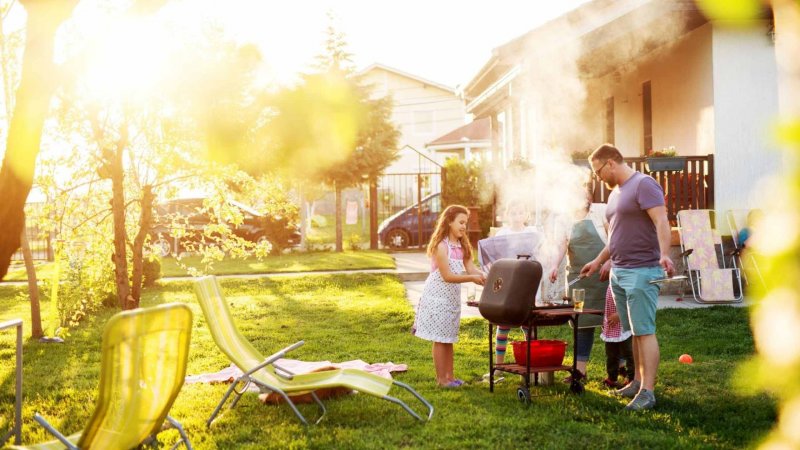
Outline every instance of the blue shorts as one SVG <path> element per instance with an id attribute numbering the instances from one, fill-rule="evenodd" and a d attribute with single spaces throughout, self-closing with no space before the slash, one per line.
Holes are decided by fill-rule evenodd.
<path id="1" fill-rule="evenodd" d="M 660 289 L 659 284 L 650 284 L 649 281 L 664 277 L 664 271 L 660 266 L 652 267 L 625 269 L 627 268 L 611 268 L 611 287 L 620 321 L 623 330 L 632 332 L 634 336 L 651 335 L 656 333 L 656 326 L 655 322 L 658 296 Z"/>

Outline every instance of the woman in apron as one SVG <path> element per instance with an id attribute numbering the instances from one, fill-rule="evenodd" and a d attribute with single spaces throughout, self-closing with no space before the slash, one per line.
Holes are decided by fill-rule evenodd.
<path id="1" fill-rule="evenodd" d="M 602 251 L 606 244 L 605 216 L 600 209 L 606 205 L 591 203 L 591 196 L 587 196 L 586 202 L 572 226 L 567 237 L 561 244 L 558 262 L 550 274 L 550 282 L 555 282 L 558 277 L 558 268 L 565 254 L 568 258 L 568 263 L 566 267 L 567 277 L 565 281 L 570 281 L 579 277 L 581 269 L 585 264 L 591 261 Z M 577 368 L 582 378 L 586 378 L 586 368 L 594 341 L 595 328 L 601 326 L 603 317 L 599 315 L 587 315 L 579 315 L 576 349 Z M 585 289 L 585 304 L 583 308 L 604 310 L 606 292 L 608 285 L 608 281 L 600 281 L 600 272 L 576 282 L 571 289 Z M 566 296 L 570 296 L 571 292 L 566 292 Z"/>

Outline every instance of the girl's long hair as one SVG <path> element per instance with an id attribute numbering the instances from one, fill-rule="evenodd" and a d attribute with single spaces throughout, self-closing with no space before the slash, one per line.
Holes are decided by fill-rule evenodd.
<path id="1" fill-rule="evenodd" d="M 441 213 L 438 219 L 433 233 L 427 247 L 427 256 L 431 257 L 435 254 L 437 246 L 448 236 L 451 223 L 455 221 L 456 217 L 460 214 L 466 214 L 469 218 L 469 211 L 466 207 L 459 205 L 450 205 Z M 472 249 L 466 232 L 459 240 L 462 248 L 465 260 L 472 258 Z"/>

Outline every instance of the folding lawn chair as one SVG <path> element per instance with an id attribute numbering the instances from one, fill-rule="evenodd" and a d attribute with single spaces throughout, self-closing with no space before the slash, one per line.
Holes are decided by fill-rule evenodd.
<path id="1" fill-rule="evenodd" d="M 752 274 L 764 285 L 764 280 L 756 261 L 755 257 L 751 254 L 742 259 L 742 251 L 744 247 L 744 243 L 739 241 L 739 236 L 741 231 L 747 224 L 747 219 L 751 212 L 760 210 L 734 209 L 726 212 L 727 221 L 732 235 L 732 239 L 735 250 L 734 255 L 739 261 L 739 265 L 744 269 L 743 276 L 745 283 L 750 284 L 752 280 L 748 279 L 748 271 Z"/>
<path id="2" fill-rule="evenodd" d="M 741 302 L 743 297 L 740 271 L 733 260 L 733 268 L 724 268 L 724 259 L 722 268 L 718 262 L 716 250 L 714 244 L 715 240 L 711 225 L 710 216 L 711 210 L 682 210 L 677 213 L 677 219 L 682 253 L 694 299 L 699 303 L 728 303 Z"/>
<path id="3" fill-rule="evenodd" d="M 182 441 L 191 450 L 191 444 L 181 425 L 167 414 L 182 387 L 185 376 L 192 322 L 192 312 L 186 305 L 174 303 L 145 309 L 138 309 L 117 314 L 108 321 L 103 333 L 99 393 L 94 412 L 84 430 L 67 437 L 59 432 L 37 413 L 34 419 L 57 439 L 44 443 L 27 447 L 11 447 L 19 449 L 78 449 L 128 450 L 136 447 L 152 438 L 164 428 L 165 420 L 179 432 L 181 438 L 171 449 L 175 449 Z"/>
<path id="4" fill-rule="evenodd" d="M 324 388 L 344 387 L 381 398 L 399 405 L 415 418 L 421 421 L 425 420 L 402 401 L 388 395 L 392 385 L 396 385 L 410 392 L 428 408 L 427 421 L 433 416 L 433 407 L 425 399 L 409 386 L 398 381 L 389 379 L 358 369 L 339 369 L 303 374 L 294 374 L 273 363 L 305 343 L 300 341 L 266 358 L 241 334 L 236 327 L 215 276 L 205 276 L 195 280 L 195 291 L 213 338 L 219 349 L 245 373 L 233 382 L 207 421 L 207 427 L 211 424 L 232 393 L 236 394 L 230 406 L 234 408 L 249 385 L 253 383 L 263 392 L 274 392 L 284 399 L 298 418 L 307 425 L 308 421 L 299 411 L 290 397 L 310 393 L 321 412 L 315 423 L 319 423 L 326 413 L 326 409 L 314 391 Z M 244 384 L 239 390 L 235 389 L 240 383 Z"/>

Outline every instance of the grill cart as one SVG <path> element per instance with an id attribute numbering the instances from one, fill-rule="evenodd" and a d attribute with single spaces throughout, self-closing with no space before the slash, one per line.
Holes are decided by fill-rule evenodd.
<path id="1" fill-rule="evenodd" d="M 572 375 L 571 392 L 579 394 L 585 390 L 579 380 L 575 357 L 571 366 L 563 365 L 563 357 L 566 344 L 562 341 L 538 341 L 538 327 L 559 326 L 570 322 L 573 327 L 573 355 L 577 345 L 577 321 L 579 316 L 585 314 L 601 315 L 603 311 L 595 309 L 583 309 L 583 311 L 574 311 L 572 305 L 559 305 L 539 306 L 535 304 L 536 293 L 542 277 L 542 267 L 536 260 L 524 259 L 526 255 L 519 255 L 517 259 L 502 259 L 495 262 L 491 268 L 479 303 L 470 305 L 478 306 L 480 313 L 489 323 L 489 372 L 490 392 L 494 391 L 494 369 L 523 376 L 524 383 L 517 391 L 518 398 L 525 403 L 530 403 L 530 393 L 531 375 L 546 372 L 567 371 Z M 494 329 L 496 325 L 521 326 L 528 330 L 526 341 L 522 343 L 516 343 L 514 363 L 494 365 Z M 538 384 L 538 375 L 534 375 L 534 385 Z"/>

